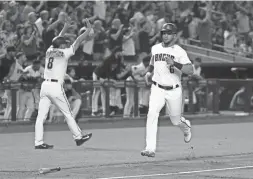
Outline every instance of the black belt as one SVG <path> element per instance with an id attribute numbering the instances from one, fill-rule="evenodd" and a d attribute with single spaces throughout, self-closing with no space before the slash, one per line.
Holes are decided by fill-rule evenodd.
<path id="1" fill-rule="evenodd" d="M 158 86 L 160 88 L 166 90 L 171 90 L 179 87 L 178 83 L 175 87 L 171 86 L 165 86 L 161 85 L 156 82 L 153 81 L 153 84 Z"/>
<path id="2" fill-rule="evenodd" d="M 44 81 L 57 82 L 59 81 L 55 79 L 44 79 Z"/>

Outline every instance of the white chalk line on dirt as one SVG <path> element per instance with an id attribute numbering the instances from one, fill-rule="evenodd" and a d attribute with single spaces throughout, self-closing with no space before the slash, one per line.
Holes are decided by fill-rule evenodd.
<path id="1" fill-rule="evenodd" d="M 253 168 L 253 166 L 241 166 L 239 167 L 223 168 L 217 169 L 213 169 L 199 170 L 187 171 L 177 172 L 154 174 L 146 174 L 140 175 L 124 176 L 113 177 L 101 178 L 96 178 L 99 179 L 122 179 L 137 178 L 154 177 L 163 176 L 180 175 L 188 174 L 203 173 L 208 172 L 223 171 L 234 170 L 245 169 L 249 169 Z"/>

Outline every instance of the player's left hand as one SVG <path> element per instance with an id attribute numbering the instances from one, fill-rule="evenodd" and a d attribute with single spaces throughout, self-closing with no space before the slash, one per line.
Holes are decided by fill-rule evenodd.
<path id="1" fill-rule="evenodd" d="M 165 56 L 165 60 L 168 65 L 174 65 L 174 60 L 171 60 L 173 59 L 167 56 L 166 58 Z"/>

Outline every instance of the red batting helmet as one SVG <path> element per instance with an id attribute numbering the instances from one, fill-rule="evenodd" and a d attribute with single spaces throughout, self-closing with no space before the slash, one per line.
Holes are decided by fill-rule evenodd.
<path id="1" fill-rule="evenodd" d="M 166 32 L 170 34 L 176 34 L 177 32 L 177 28 L 175 24 L 171 23 L 166 23 L 162 26 L 161 33 L 162 35 L 164 31 L 165 32 Z"/>
<path id="2" fill-rule="evenodd" d="M 52 44 L 54 48 L 59 48 L 60 46 L 60 45 L 64 44 L 68 44 L 70 42 L 66 37 L 60 36 L 55 37 L 52 41 Z"/>

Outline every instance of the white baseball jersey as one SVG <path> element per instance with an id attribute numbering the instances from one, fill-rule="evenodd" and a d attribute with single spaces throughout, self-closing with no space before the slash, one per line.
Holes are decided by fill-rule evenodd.
<path id="1" fill-rule="evenodd" d="M 46 58 L 44 75 L 44 79 L 53 79 L 57 80 L 62 83 L 64 82 L 64 78 L 66 73 L 68 63 L 68 59 L 73 55 L 74 55 L 74 50 L 73 46 L 71 46 L 68 48 L 63 49 L 55 48 L 54 49 L 51 45 L 47 51 L 46 54 Z"/>
<path id="2" fill-rule="evenodd" d="M 10 77 L 10 80 L 13 81 L 18 81 L 22 74 L 23 74 L 23 70 L 24 70 L 22 66 L 22 65 L 19 64 L 17 60 L 16 59 L 15 66 L 14 70 Z"/>
<path id="3" fill-rule="evenodd" d="M 191 64 L 191 62 L 188 57 L 186 51 L 179 46 L 175 44 L 175 45 L 168 47 L 163 47 L 161 42 L 160 44 L 153 45 L 151 50 L 152 56 L 150 63 L 150 64 L 154 66 L 154 68 L 152 80 L 157 83 L 164 86 L 170 86 L 178 84 L 181 84 L 181 77 L 182 73 L 178 68 L 174 67 L 169 68 L 165 60 L 165 57 L 169 56 L 173 60 L 176 62 L 183 64 Z"/>
<path id="4" fill-rule="evenodd" d="M 30 77 L 36 77 L 34 78 L 39 77 L 43 77 L 44 73 L 44 68 L 43 67 L 39 67 L 41 68 L 37 71 L 34 71 L 33 67 L 32 69 L 32 65 L 30 65 L 24 69 L 24 72 L 28 74 L 26 75 Z"/>

